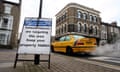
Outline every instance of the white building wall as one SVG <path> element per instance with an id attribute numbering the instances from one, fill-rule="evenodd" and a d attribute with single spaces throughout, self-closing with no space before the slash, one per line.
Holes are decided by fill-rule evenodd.
<path id="1" fill-rule="evenodd" d="M 8 31 L 0 30 L 0 43 L 2 45 L 9 45 L 10 44 L 11 32 L 12 31 Z M 5 35 L 5 37 L 2 37 L 1 35 Z"/>
<path id="2" fill-rule="evenodd" d="M 0 19 L 0 45 L 9 45 L 10 43 L 11 34 L 12 30 L 13 22 L 13 16 L 11 14 L 12 5 L 8 4 L 4 4 L 4 15 L 3 13 Z"/>

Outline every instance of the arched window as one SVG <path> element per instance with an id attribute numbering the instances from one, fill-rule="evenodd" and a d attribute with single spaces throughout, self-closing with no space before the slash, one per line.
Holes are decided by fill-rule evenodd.
<path id="1" fill-rule="evenodd" d="M 82 18 L 82 13 L 79 11 L 77 11 L 77 16 L 78 18 Z"/>

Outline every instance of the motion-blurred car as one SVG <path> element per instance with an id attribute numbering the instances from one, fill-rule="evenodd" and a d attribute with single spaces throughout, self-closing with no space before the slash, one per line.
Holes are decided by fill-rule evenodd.
<path id="1" fill-rule="evenodd" d="M 63 52 L 69 55 L 72 55 L 74 53 L 82 53 L 89 54 L 95 50 L 96 48 L 96 39 L 94 38 L 88 38 L 83 36 L 77 35 L 65 35 L 67 36 L 63 36 L 59 38 L 55 41 L 52 43 L 51 50 L 53 52 Z"/>

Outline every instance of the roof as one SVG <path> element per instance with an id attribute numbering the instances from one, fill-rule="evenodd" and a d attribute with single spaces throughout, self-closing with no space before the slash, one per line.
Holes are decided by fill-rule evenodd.
<path id="1" fill-rule="evenodd" d="M 3 3 L 6 3 L 18 6 L 19 5 L 21 4 L 21 0 L 19 0 L 19 3 L 14 2 L 5 0 L 3 0 Z"/>
<path id="2" fill-rule="evenodd" d="M 77 3 L 70 3 L 68 4 L 61 10 L 56 14 L 56 16 L 62 12 L 63 11 L 69 8 L 70 7 L 78 7 L 89 10 L 89 11 L 94 12 L 99 14 L 100 12 L 99 11 L 92 8 L 87 7 L 79 4 Z"/>

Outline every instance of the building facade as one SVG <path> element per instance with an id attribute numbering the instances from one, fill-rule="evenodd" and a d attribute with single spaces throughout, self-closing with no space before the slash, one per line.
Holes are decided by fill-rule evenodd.
<path id="1" fill-rule="evenodd" d="M 100 39 L 100 27 L 101 19 L 99 13 L 100 15 L 100 12 L 96 10 L 92 9 L 94 8 L 89 8 L 79 4 L 75 3 L 70 3 L 64 7 L 61 11 L 56 14 L 56 37 L 58 37 L 69 34 L 76 34 L 85 36 L 89 37 L 93 37 L 97 39 L 98 43 Z"/>
<path id="2" fill-rule="evenodd" d="M 22 0 L 19 0 L 19 3 L 16 3 L 4 0 L 0 0 L 0 46 L 4 46 L 11 47 L 13 48 L 17 46 L 18 36 L 19 25 L 20 15 L 21 1 Z"/>
<path id="3" fill-rule="evenodd" d="M 120 39 L 120 27 L 116 25 L 118 24 L 115 22 L 110 23 L 106 23 L 102 22 L 101 25 L 101 42 L 102 44 L 109 43 L 113 43 L 118 39 Z"/>

